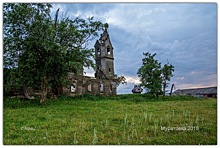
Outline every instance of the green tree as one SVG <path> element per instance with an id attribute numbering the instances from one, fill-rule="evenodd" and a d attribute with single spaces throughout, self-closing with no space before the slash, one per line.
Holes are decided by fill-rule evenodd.
<path id="1" fill-rule="evenodd" d="M 41 83 L 42 77 L 45 73 L 43 69 L 42 69 L 45 64 L 44 60 L 44 53 L 46 49 L 48 49 L 49 44 L 47 42 L 51 41 L 46 39 L 45 35 L 48 34 L 49 29 L 48 28 L 50 19 L 49 15 L 51 6 L 50 4 L 23 4 L 8 3 L 10 4 L 5 3 L 3 6 L 3 47 L 4 51 L 3 55 L 4 63 L 4 67 L 12 69 L 10 75 L 11 76 L 9 82 L 11 82 L 15 85 L 21 85 L 25 87 L 33 86 L 34 87 Z M 40 74 L 40 68 L 42 72 Z M 16 81 L 14 81 L 16 77 Z"/>
<path id="2" fill-rule="evenodd" d="M 117 79 L 116 85 L 117 87 L 121 84 L 124 84 L 122 85 L 126 84 L 127 86 L 127 82 L 125 77 L 123 76 L 118 76 L 116 73 L 114 76 L 114 79 Z"/>
<path id="3" fill-rule="evenodd" d="M 83 67 L 91 67 L 95 69 L 94 58 L 94 49 L 91 48 L 91 49 L 87 47 L 88 43 L 96 37 L 98 36 L 98 32 L 97 31 L 101 30 L 103 24 L 99 21 L 94 21 L 93 17 L 86 19 L 88 20 L 81 19 L 77 17 L 73 20 L 66 18 L 61 19 L 60 21 L 55 18 L 56 34 L 54 41 L 56 44 L 54 49 L 58 48 L 56 49 L 59 51 L 57 57 L 52 57 L 53 62 L 52 62 L 50 67 L 57 67 L 57 69 L 56 70 L 52 70 L 52 72 L 50 76 L 52 84 L 52 88 L 53 88 L 55 94 L 59 94 L 58 93 L 57 87 L 62 86 L 63 79 L 66 78 L 68 72 L 73 72 L 77 75 L 82 75 L 83 73 Z M 57 15 L 55 16 L 58 16 L 58 12 L 57 10 Z M 61 54 L 63 56 L 60 56 L 60 52 Z"/>
<path id="4" fill-rule="evenodd" d="M 157 62 L 159 61 L 155 59 L 156 53 L 152 54 L 148 52 L 147 53 L 143 53 L 143 55 L 146 57 L 142 59 L 142 66 L 139 68 L 137 73 L 140 78 L 141 82 L 141 86 L 143 86 L 150 94 L 159 97 L 157 96 L 163 93 L 163 97 L 165 94 L 165 88 L 167 87 L 168 83 L 173 75 L 174 70 L 174 66 L 168 63 L 161 67 L 161 63 Z M 163 91 L 162 90 L 163 87 Z"/>
<path id="5" fill-rule="evenodd" d="M 142 65 L 138 70 L 137 75 L 138 73 L 138 77 L 140 77 L 141 85 L 142 86 L 147 90 L 148 90 L 150 94 L 155 96 L 158 97 L 162 92 L 162 88 L 161 67 L 161 63 L 157 62 L 159 61 L 154 59 L 154 58 L 156 55 L 156 53 L 152 55 L 151 53 L 147 52 L 142 54 L 146 57 L 142 59 Z"/>
<path id="6" fill-rule="evenodd" d="M 168 80 L 169 82 L 170 80 L 173 75 L 174 70 L 174 66 L 170 64 L 169 63 L 169 62 L 163 66 L 162 71 L 162 77 L 163 91 L 163 96 L 165 96 L 165 90 L 169 83 L 168 84 Z"/>
<path id="7" fill-rule="evenodd" d="M 99 21 L 94 21 L 92 17 L 87 19 L 75 18 L 74 20 L 67 18 L 58 19 L 59 9 L 57 10 L 54 21 L 50 15 L 51 4 L 45 4 L 41 3 L 33 4 L 25 4 L 13 3 L 9 4 L 5 3 L 3 7 L 3 32 L 4 39 L 3 43 L 4 49 L 4 53 L 3 57 L 4 63 L 4 68 L 16 69 L 16 73 L 11 78 L 13 81 L 15 76 L 19 80 L 19 84 L 26 88 L 29 87 L 35 88 L 36 87 L 41 89 L 41 102 L 46 101 L 47 89 L 50 85 L 54 93 L 57 93 L 57 87 L 61 85 L 64 77 L 67 76 L 68 72 L 73 72 L 76 74 L 82 74 L 83 70 L 83 66 L 90 67 L 94 67 L 93 59 L 93 49 L 88 48 L 88 42 L 98 36 L 98 31 L 103 29 L 103 24 Z"/>

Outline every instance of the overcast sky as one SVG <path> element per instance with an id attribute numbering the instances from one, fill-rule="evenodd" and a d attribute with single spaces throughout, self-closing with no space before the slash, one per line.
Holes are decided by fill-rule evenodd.
<path id="1" fill-rule="evenodd" d="M 179 89 L 212 86 L 217 86 L 217 4 L 213 3 L 129 3 L 113 3 L 109 4 L 105 3 L 82 4 L 76 3 L 63 3 L 65 4 L 55 3 L 53 7 L 52 15 L 54 16 L 56 10 L 60 8 L 61 15 L 67 16 L 73 19 L 78 16 L 84 18 L 94 16 L 94 19 L 100 20 L 104 23 L 108 22 L 109 26 L 108 30 L 114 49 L 114 55 L 115 73 L 119 75 L 124 75 L 127 79 L 128 85 L 120 85 L 118 88 L 118 94 L 125 93 L 131 93 L 131 90 L 135 84 L 139 84 L 140 82 L 137 76 L 137 70 L 141 67 L 143 55 L 143 52 L 147 52 L 156 53 L 156 59 L 164 65 L 168 61 L 175 67 L 175 71 L 168 88 L 170 88 L 171 84 L 175 84 L 175 89 Z M 95 76 L 92 69 L 87 70 L 87 75 Z M 90 44 L 93 46 L 94 42 Z"/>

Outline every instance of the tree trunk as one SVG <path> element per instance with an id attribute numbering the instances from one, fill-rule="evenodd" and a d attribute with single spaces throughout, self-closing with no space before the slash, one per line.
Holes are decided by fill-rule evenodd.
<path id="1" fill-rule="evenodd" d="M 165 96 L 165 92 L 166 84 L 166 80 L 163 85 L 163 98 Z"/>
<path id="2" fill-rule="evenodd" d="M 63 85 L 60 83 L 58 86 L 58 95 L 61 95 L 63 92 Z"/>
<path id="3" fill-rule="evenodd" d="M 172 95 L 172 91 L 173 91 L 174 84 L 172 84 L 171 90 L 170 93 L 170 97 Z"/>
<path id="4" fill-rule="evenodd" d="M 40 103 L 44 103 L 46 101 L 47 91 L 47 80 L 45 76 L 41 84 L 41 98 Z"/>

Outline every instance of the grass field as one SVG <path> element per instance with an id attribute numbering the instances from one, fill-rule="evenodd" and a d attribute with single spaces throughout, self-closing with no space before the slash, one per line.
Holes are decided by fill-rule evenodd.
<path id="1" fill-rule="evenodd" d="M 151 145 L 217 145 L 217 99 L 199 99 L 183 97 L 161 98 L 158 100 L 147 99 L 144 95 L 122 95 L 115 97 L 102 97 L 88 96 L 75 98 L 67 97 L 61 97 L 55 100 L 49 101 L 45 105 L 40 105 L 37 100 L 4 99 L 3 116 L 4 119 L 3 124 L 3 143 L 6 145 L 39 145 L 94 145 Z"/>

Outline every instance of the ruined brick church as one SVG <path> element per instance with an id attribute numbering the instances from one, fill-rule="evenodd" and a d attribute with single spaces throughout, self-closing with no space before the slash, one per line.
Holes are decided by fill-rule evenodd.
<path id="1" fill-rule="evenodd" d="M 95 48 L 95 60 L 96 66 L 97 68 L 95 73 L 95 77 L 83 76 L 84 75 L 76 76 L 75 75 L 70 73 L 68 77 L 69 81 L 70 80 L 71 84 L 67 85 L 67 87 L 63 88 L 63 92 L 68 94 L 72 96 L 77 95 L 87 94 L 91 94 L 98 95 L 96 94 L 108 96 L 116 95 L 117 93 L 116 85 L 117 79 L 114 78 L 114 61 L 113 46 L 112 46 L 108 32 L 108 26 L 107 24 L 103 33 L 100 37 L 96 42 L 94 46 Z"/>

